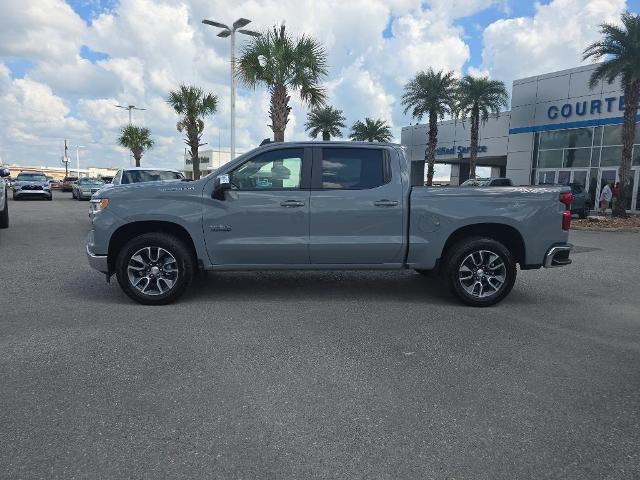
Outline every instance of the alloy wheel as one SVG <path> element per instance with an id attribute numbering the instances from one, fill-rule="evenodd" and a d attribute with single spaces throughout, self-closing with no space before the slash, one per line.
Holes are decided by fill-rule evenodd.
<path id="1" fill-rule="evenodd" d="M 477 250 L 466 256 L 460 264 L 458 271 L 458 280 L 463 289 L 470 295 L 477 298 L 487 298 L 497 294 L 505 283 L 507 279 L 507 268 L 502 258 L 494 252 L 487 250 Z"/>
<path id="2" fill-rule="evenodd" d="M 164 294 L 170 291 L 176 283 L 179 273 L 176 258 L 166 249 L 159 247 L 144 247 L 135 252 L 130 258 L 127 267 L 127 274 L 130 284 L 144 295 L 156 296 Z"/>

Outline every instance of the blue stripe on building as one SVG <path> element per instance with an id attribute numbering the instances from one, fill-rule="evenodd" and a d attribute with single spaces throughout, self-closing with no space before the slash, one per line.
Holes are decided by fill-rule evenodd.
<path id="1" fill-rule="evenodd" d="M 509 129 L 509 134 L 515 134 L 548 131 L 569 129 L 587 127 L 622 124 L 624 120 L 623 117 L 612 117 L 610 118 L 569 122 L 557 124 L 550 124 L 526 127 L 513 128 Z M 640 122 L 640 115 L 636 115 L 636 122 Z"/>

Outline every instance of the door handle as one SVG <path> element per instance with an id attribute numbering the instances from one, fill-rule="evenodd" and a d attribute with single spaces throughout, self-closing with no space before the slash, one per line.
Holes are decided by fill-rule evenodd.
<path id="1" fill-rule="evenodd" d="M 293 200 L 287 200 L 280 203 L 281 206 L 286 208 L 290 208 L 301 207 L 305 205 L 305 202 L 301 201 Z"/>
<path id="2" fill-rule="evenodd" d="M 374 201 L 374 205 L 380 207 L 393 207 L 398 205 L 398 201 L 394 201 L 385 199 Z"/>

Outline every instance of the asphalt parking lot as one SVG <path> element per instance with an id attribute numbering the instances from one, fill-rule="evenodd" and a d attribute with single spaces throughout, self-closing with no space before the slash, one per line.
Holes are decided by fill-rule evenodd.
<path id="1" fill-rule="evenodd" d="M 511 295 L 500 305 L 485 310 L 459 306 L 435 281 L 410 272 L 223 273 L 199 278 L 178 304 L 162 307 L 143 307 L 130 301 L 116 285 L 88 267 L 83 248 L 88 225 L 87 202 L 72 201 L 69 193 L 55 192 L 53 201 L 10 201 L 11 227 L 0 232 L 0 478 L 444 478 L 467 479 L 564 478 L 639 478 L 640 467 L 640 234 L 572 232 L 571 241 L 578 247 L 571 268 L 522 272 Z"/>

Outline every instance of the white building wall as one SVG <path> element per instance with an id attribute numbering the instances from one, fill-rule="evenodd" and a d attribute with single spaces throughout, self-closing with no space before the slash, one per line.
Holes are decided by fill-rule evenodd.
<path id="1" fill-rule="evenodd" d="M 509 134 L 506 175 L 519 184 L 530 184 L 534 145 L 534 131 L 542 131 L 554 129 L 573 128 L 611 123 L 623 114 L 620 108 L 620 97 L 624 95 L 618 81 L 610 85 L 605 82 L 600 82 L 593 88 L 589 88 L 589 79 L 596 65 L 589 65 L 513 81 L 513 85 L 511 117 L 509 127 Z"/>

